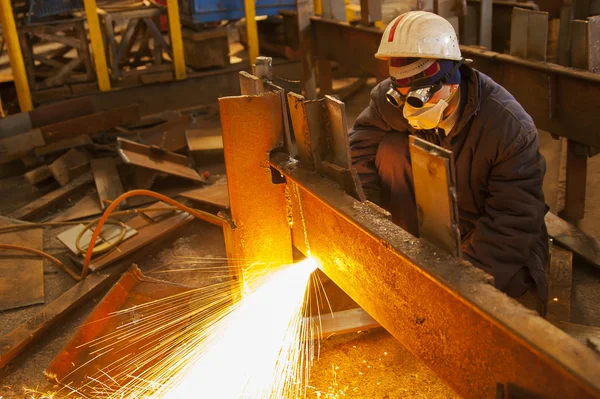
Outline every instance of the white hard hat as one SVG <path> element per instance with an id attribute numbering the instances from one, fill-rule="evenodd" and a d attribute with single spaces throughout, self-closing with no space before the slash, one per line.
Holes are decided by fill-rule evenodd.
<path id="1" fill-rule="evenodd" d="M 462 58 L 457 37 L 454 28 L 446 19 L 431 12 L 419 11 L 411 11 L 396 17 L 386 28 L 383 34 L 378 51 L 375 55 L 376 58 L 385 60 L 395 57 L 406 57 L 442 59 L 461 61 Z"/>

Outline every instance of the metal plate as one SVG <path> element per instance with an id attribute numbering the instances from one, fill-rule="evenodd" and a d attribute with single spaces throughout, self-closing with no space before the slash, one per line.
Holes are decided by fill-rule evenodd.
<path id="1" fill-rule="evenodd" d="M 44 286 L 43 259 L 35 255 L 18 251 L 0 250 L 0 311 L 44 302 Z M 43 228 L 37 228 L 10 232 L 0 234 L 0 243 L 24 246 L 43 251 Z M 0 226 L 5 226 L 24 223 L 19 221 L 0 216 Z"/>
<path id="2" fill-rule="evenodd" d="M 456 180 L 454 176 L 454 169 L 452 152 L 411 135 L 409 139 L 410 143 L 410 152 L 419 226 L 419 235 L 442 249 L 455 256 L 460 258 L 460 233 L 458 227 L 458 209 L 456 191 Z"/>

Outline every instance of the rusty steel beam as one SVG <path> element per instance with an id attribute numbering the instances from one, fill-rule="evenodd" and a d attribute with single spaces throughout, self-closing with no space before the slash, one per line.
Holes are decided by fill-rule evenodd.
<path id="1" fill-rule="evenodd" d="M 460 46 L 463 56 L 474 60 L 473 67 L 488 75 L 507 89 L 533 118 L 537 127 L 558 136 L 566 137 L 579 143 L 600 147 L 600 114 L 597 110 L 596 102 L 600 95 L 600 75 L 549 63 L 531 61 L 508 55 L 485 50 L 472 46 Z M 315 56 L 319 58 L 337 62 L 345 67 L 358 68 L 364 72 L 381 78 L 388 75 L 386 62 L 374 58 L 380 41 L 382 32 L 376 29 L 352 26 L 348 23 L 312 17 L 311 21 Z M 352 51 L 347 51 L 347 43 L 352 43 Z"/>
<path id="2" fill-rule="evenodd" d="M 231 230 L 226 230 L 228 241 L 228 256 L 232 255 L 237 263 L 232 265 L 234 269 L 242 269 L 238 272 L 245 273 L 250 267 L 254 273 L 263 273 L 265 267 L 283 263 L 292 263 L 292 241 L 289 221 L 285 212 L 272 211 L 286 208 L 285 184 L 273 184 L 269 159 L 270 150 L 283 146 L 284 131 L 281 94 L 277 92 L 270 92 L 255 96 L 226 97 L 219 99 L 220 111 L 231 214 Z"/>
<path id="3" fill-rule="evenodd" d="M 389 221 L 385 212 L 372 204 L 358 202 L 314 172 L 308 170 L 284 154 L 275 154 L 270 163 L 286 177 L 292 210 L 295 245 L 306 254 L 311 253 L 318 261 L 322 270 L 357 303 L 459 394 L 468 398 L 495 397 L 498 388 L 551 398 L 600 398 L 600 358 L 591 350 L 493 287 L 490 276 L 466 262 L 442 253 L 423 240 L 417 239 Z M 279 212 L 288 214 L 289 210 L 280 207 Z"/>

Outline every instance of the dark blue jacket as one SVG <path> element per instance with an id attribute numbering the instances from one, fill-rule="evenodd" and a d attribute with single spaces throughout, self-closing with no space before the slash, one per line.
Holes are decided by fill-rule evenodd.
<path id="1" fill-rule="evenodd" d="M 494 276 L 496 287 L 513 296 L 519 296 L 533 285 L 544 304 L 547 298 L 547 285 L 544 267 L 548 260 L 548 241 L 544 218 L 547 211 L 542 188 L 545 171 L 545 161 L 539 150 L 537 130 L 532 119 L 508 91 L 487 76 L 467 66 L 462 66 L 462 91 L 467 94 L 467 102 L 458 123 L 440 144 L 453 152 L 456 164 L 458 200 L 463 256 L 474 265 Z M 412 169 L 408 169 L 408 179 L 396 178 L 387 170 L 399 162 L 410 164 L 408 148 L 397 147 L 399 143 L 407 143 L 403 136 L 407 137 L 411 130 L 401 112 L 386 102 L 385 95 L 390 83 L 389 78 L 372 89 L 370 105 L 360 115 L 350 133 L 350 143 L 353 165 L 358 173 L 367 197 L 390 211 L 395 219 L 410 220 L 403 227 L 414 235 L 418 235 L 418 228 L 411 220 L 416 221 L 414 194 L 410 205 L 402 196 L 403 204 L 395 203 L 395 195 L 400 189 L 412 194 Z M 386 142 L 395 142 L 394 154 L 398 158 L 381 155 L 391 149 L 385 147 Z M 402 215 L 407 212 L 411 215 L 407 218 Z"/>

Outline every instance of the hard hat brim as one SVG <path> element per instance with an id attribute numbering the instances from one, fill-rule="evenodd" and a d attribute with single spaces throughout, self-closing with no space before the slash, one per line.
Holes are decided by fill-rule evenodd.
<path id="1" fill-rule="evenodd" d="M 376 59 L 384 60 L 388 60 L 391 58 L 399 57 L 400 58 L 419 58 L 440 59 L 444 59 L 448 60 L 459 61 L 463 59 L 461 56 L 440 56 L 439 54 L 435 55 L 431 55 L 419 53 L 399 53 L 393 54 L 385 53 L 378 53 L 374 54 Z M 472 62 L 472 60 L 467 60 L 464 62 Z"/>

